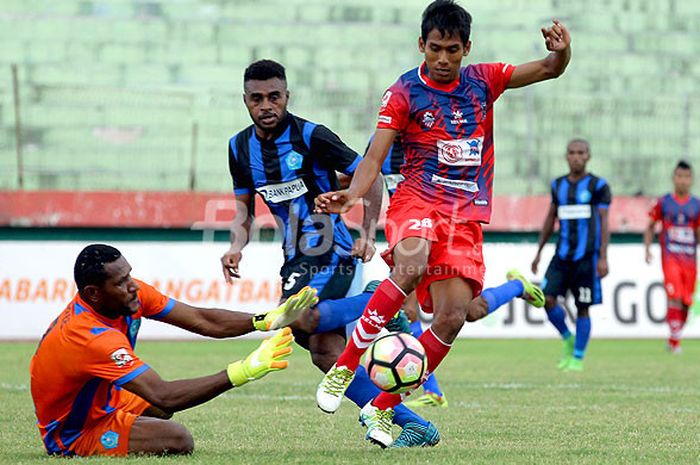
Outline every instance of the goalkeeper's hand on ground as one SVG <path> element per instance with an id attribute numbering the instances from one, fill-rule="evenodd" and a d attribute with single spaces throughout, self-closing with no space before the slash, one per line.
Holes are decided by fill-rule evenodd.
<path id="1" fill-rule="evenodd" d="M 287 326 L 293 322 L 304 312 L 318 303 L 317 290 L 314 288 L 306 286 L 297 293 L 293 295 L 277 308 L 265 313 L 256 314 L 253 318 L 253 324 L 256 330 L 265 331 L 275 330 Z"/>
<path id="2" fill-rule="evenodd" d="M 286 359 L 292 351 L 291 343 L 294 339 L 289 328 L 285 328 L 273 336 L 264 340 L 256 350 L 251 353 L 244 359 L 230 364 L 227 369 L 227 374 L 231 384 L 235 387 L 240 386 L 250 381 L 256 380 L 261 378 L 270 372 L 284 369 L 289 365 Z"/>

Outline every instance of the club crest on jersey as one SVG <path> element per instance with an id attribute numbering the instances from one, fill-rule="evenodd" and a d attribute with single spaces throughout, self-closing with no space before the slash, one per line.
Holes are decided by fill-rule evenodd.
<path id="1" fill-rule="evenodd" d="M 435 122 L 435 118 L 432 112 L 428 111 L 426 111 L 423 115 L 421 119 L 420 124 L 423 129 L 431 129 L 433 126 Z"/>
<path id="2" fill-rule="evenodd" d="M 578 201 L 582 203 L 588 203 L 591 199 L 592 196 L 590 192 L 591 191 L 585 190 L 581 192 L 580 192 L 578 196 Z"/>
<path id="3" fill-rule="evenodd" d="M 292 150 L 286 157 L 286 161 L 287 167 L 291 170 L 297 170 L 302 168 L 303 157 L 298 153 Z"/>
<path id="4" fill-rule="evenodd" d="M 450 122 L 454 125 L 458 125 L 462 124 L 467 123 L 467 119 L 464 116 L 461 110 L 454 110 L 452 114 L 452 118 Z"/>
<path id="5" fill-rule="evenodd" d="M 141 319 L 140 318 L 133 320 L 129 328 L 129 335 L 130 339 L 134 340 L 136 337 L 140 328 L 141 323 Z"/>
<path id="6" fill-rule="evenodd" d="M 477 138 L 450 140 L 437 140 L 438 155 L 438 159 L 441 163 L 452 166 L 480 166 L 482 161 L 481 155 L 483 146 L 483 137 L 475 137 Z"/>

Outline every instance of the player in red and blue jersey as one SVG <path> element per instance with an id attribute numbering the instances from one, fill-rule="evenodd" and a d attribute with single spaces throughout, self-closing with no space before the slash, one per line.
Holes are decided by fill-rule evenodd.
<path id="1" fill-rule="evenodd" d="M 485 313 L 512 298 L 521 295 L 543 306 L 543 296 L 529 293 L 521 279 L 514 279 L 499 287 L 482 292 L 484 269 L 481 224 L 490 221 L 494 170 L 493 107 L 498 97 L 508 88 L 521 87 L 561 75 L 569 62 L 571 53 L 569 32 L 560 22 L 542 30 L 549 57 L 518 66 L 499 63 L 462 66 L 462 60 L 471 50 L 470 32 L 471 16 L 452 0 L 436 0 L 424 10 L 418 46 L 425 57 L 424 63 L 403 75 L 383 96 L 374 138 L 367 155 L 360 161 L 349 189 L 317 196 L 316 204 L 318 211 L 339 212 L 364 196 L 380 172 L 382 164 L 397 135 L 401 137 L 406 159 L 401 171 L 405 178 L 391 199 L 385 228 L 390 247 L 384 258 L 392 267 L 391 275 L 378 288 L 369 302 L 346 348 L 334 367 L 327 373 L 317 389 L 317 402 L 322 411 L 333 412 L 339 408 L 343 392 L 352 380 L 360 357 L 392 315 L 400 308 L 407 294 L 415 289 L 423 309 L 434 313 L 433 325 L 419 338 L 427 353 L 429 372 L 433 372 L 447 354 L 472 308 L 481 307 Z M 390 419 L 402 396 L 382 392 L 362 409 L 361 418 L 368 428 L 367 439 L 386 447 L 392 442 Z"/>
<path id="2" fill-rule="evenodd" d="M 231 247 L 222 258 L 222 266 L 227 282 L 239 277 L 238 268 L 254 217 L 254 197 L 256 193 L 261 196 L 280 224 L 283 234 L 284 263 L 280 272 L 282 280 L 282 300 L 308 285 L 316 289 L 322 303 L 309 314 L 309 318 L 291 325 L 297 343 L 310 351 L 312 362 L 324 372 L 330 369 L 345 346 L 346 323 L 359 319 L 371 293 L 345 298 L 354 276 L 357 259 L 369 260 L 374 253 L 374 238 L 383 192 L 381 179 L 377 177 L 367 198 L 361 237 L 354 241 L 339 214 L 314 213 L 314 199 L 318 194 L 339 189 L 337 172 L 350 177 L 362 158 L 328 128 L 287 112 L 289 94 L 285 69 L 281 64 L 271 60 L 260 60 L 251 64 L 244 72 L 244 100 L 253 123 L 230 139 L 228 152 L 230 172 L 239 209 L 231 233 Z M 394 423 L 403 427 L 404 447 L 422 446 L 426 442 L 435 443 L 439 442 L 439 433 L 432 424 L 402 405 L 396 408 Z M 380 391 L 362 372 L 344 394 L 361 408 Z"/>
<path id="3" fill-rule="evenodd" d="M 665 195 L 659 199 L 649 213 L 650 220 L 644 235 L 647 263 L 651 263 L 652 258 L 650 248 L 656 224 L 661 221 L 660 241 L 664 283 L 668 298 L 667 321 L 670 328 L 670 335 L 667 348 L 673 353 L 681 353 L 680 340 L 682 331 L 688 316 L 688 309 L 692 305 L 697 275 L 696 250 L 700 233 L 700 200 L 690 194 L 693 178 L 692 168 L 686 161 L 680 161 L 674 170 L 673 177 L 674 192 Z"/>
<path id="4" fill-rule="evenodd" d="M 171 420 L 173 413 L 205 402 L 226 391 L 262 377 L 269 372 L 286 368 L 288 362 L 284 359 L 291 351 L 291 329 L 285 328 L 269 339 L 244 360 L 234 362 L 216 375 L 167 382 L 133 352 L 143 317 L 171 324 L 201 335 L 220 338 L 237 336 L 257 330 L 270 330 L 284 327 L 318 301 L 315 290 L 307 287 L 273 311 L 256 315 L 219 309 L 197 308 L 168 298 L 149 285 L 131 277 L 131 266 L 116 248 L 102 244 L 94 244 L 83 249 L 76 259 L 74 271 L 78 293 L 48 328 L 32 358 L 30 366 L 31 389 L 38 425 L 46 451 L 52 455 L 70 456 L 190 453 L 193 448 L 193 438 L 185 427 Z"/>

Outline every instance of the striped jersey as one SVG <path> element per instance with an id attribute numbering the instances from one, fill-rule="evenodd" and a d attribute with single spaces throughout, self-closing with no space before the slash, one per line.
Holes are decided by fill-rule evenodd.
<path id="1" fill-rule="evenodd" d="M 489 222 L 491 217 L 492 189 L 494 174 L 493 107 L 496 100 L 505 90 L 515 67 L 509 64 L 497 63 L 467 65 L 461 69 L 458 79 L 449 84 L 438 83 L 430 79 L 425 64 L 405 73 L 384 94 L 379 111 L 377 129 L 393 129 L 399 132 L 406 159 L 400 171 L 405 178 L 397 190 L 409 190 L 412 195 L 426 202 L 435 204 L 438 210 L 451 217 L 470 221 Z"/>
<path id="2" fill-rule="evenodd" d="M 259 193 L 275 217 L 284 233 L 283 248 L 287 262 L 298 255 L 316 256 L 332 250 L 341 257 L 349 257 L 352 247 L 352 239 L 339 214 L 314 214 L 314 200 L 319 194 L 340 189 L 335 170 L 351 176 L 362 157 L 345 145 L 336 134 L 325 127 L 288 114 L 282 125 L 282 132 L 275 140 L 260 140 L 256 134 L 254 124 L 236 134 L 229 142 L 229 167 L 235 195 Z M 332 235 L 324 233 L 332 230 Z"/>
<path id="3" fill-rule="evenodd" d="M 700 224 L 700 200 L 693 196 L 682 198 L 670 193 L 660 198 L 649 213 L 651 219 L 662 222 L 662 230 L 659 238 L 662 252 L 662 261 L 672 258 L 687 262 L 695 267 L 697 241 L 696 232 Z"/>
<path id="4" fill-rule="evenodd" d="M 552 203 L 556 208 L 556 214 L 560 225 L 559 238 L 556 252 L 560 259 L 577 261 L 598 254 L 601 241 L 601 222 L 600 209 L 607 209 L 611 203 L 612 195 L 607 181 L 590 173 L 575 182 L 571 182 L 567 176 L 560 177 L 552 181 L 551 188 Z"/>

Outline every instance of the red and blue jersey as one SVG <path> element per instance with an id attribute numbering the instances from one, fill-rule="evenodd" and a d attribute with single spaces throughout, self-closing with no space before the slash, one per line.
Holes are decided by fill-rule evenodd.
<path id="1" fill-rule="evenodd" d="M 449 84 L 440 84 L 429 79 L 425 63 L 419 67 L 405 73 L 384 93 L 378 118 L 377 129 L 393 129 L 398 130 L 406 158 L 400 172 L 406 179 L 398 186 L 398 191 L 406 189 L 426 202 L 435 204 L 441 212 L 459 219 L 489 223 L 491 215 L 494 168 L 493 122 L 493 106 L 498 97 L 505 91 L 515 67 L 504 63 L 474 64 L 462 68 L 458 79 Z"/>
<path id="2" fill-rule="evenodd" d="M 697 243 L 696 232 L 700 223 L 700 200 L 693 196 L 682 198 L 670 193 L 660 198 L 649 213 L 651 219 L 662 222 L 662 230 L 659 238 L 662 252 L 662 260 L 676 259 L 695 267 L 696 263 L 696 249 Z"/>

